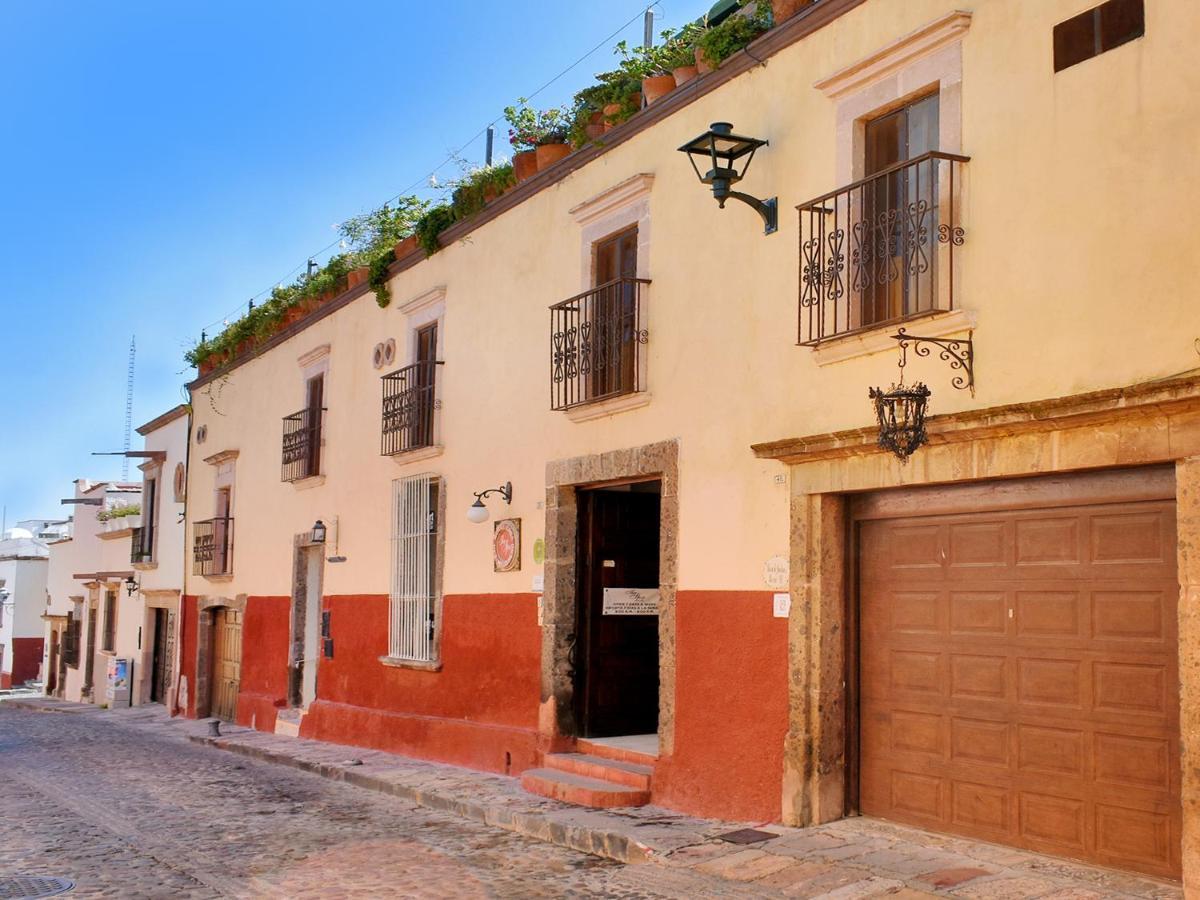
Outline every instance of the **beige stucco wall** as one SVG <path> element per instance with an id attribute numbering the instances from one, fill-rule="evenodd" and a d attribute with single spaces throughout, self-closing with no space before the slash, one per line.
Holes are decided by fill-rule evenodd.
<path id="1" fill-rule="evenodd" d="M 237 449 L 235 576 L 229 584 L 188 579 L 188 593 L 279 594 L 289 590 L 293 533 L 336 519 L 342 564 L 326 567 L 326 593 L 384 593 L 388 584 L 390 479 L 432 470 L 447 479 L 446 593 L 528 591 L 534 539 L 542 535 L 545 461 L 680 438 L 679 589 L 761 589 L 763 561 L 788 552 L 788 489 L 775 481 L 780 467 L 752 458 L 752 442 L 869 424 L 866 388 L 895 378 L 894 350 L 818 367 L 810 350 L 795 346 L 798 270 L 796 203 L 837 187 L 836 104 L 812 85 L 960 6 L 946 0 L 872 0 L 631 140 L 393 280 L 393 306 L 380 311 L 369 294 L 196 393 L 195 417 L 209 428 L 206 443 L 193 448 L 190 518 L 211 516 L 212 470 L 200 457 Z M 1055 76 L 1051 62 L 1051 27 L 1088 5 L 1077 0 L 978 0 L 962 44 L 962 151 L 969 156 L 959 303 L 976 315 L 977 396 L 949 388 L 948 372 L 933 359 L 908 370 L 934 387 L 931 410 L 940 413 L 1062 395 L 1169 375 L 1198 365 L 1187 254 L 1197 228 L 1194 99 L 1200 95 L 1200 71 L 1186 63 L 1200 33 L 1200 10 L 1190 4 L 1149 4 L 1146 37 Z M 549 409 L 548 306 L 577 292 L 582 279 L 579 229 L 567 210 L 638 173 L 651 173 L 648 312 L 650 405 L 598 421 L 575 423 Z M 406 466 L 378 456 L 380 376 L 370 363 L 373 345 L 394 336 L 400 348 L 397 366 L 409 361 L 403 302 L 442 285 L 446 287 L 440 457 Z M 721 212 L 675 147 L 721 118 L 772 143 L 756 157 L 744 190 L 781 199 L 781 231 L 765 238 L 754 213 L 734 203 Z M 330 343 L 324 483 L 304 489 L 279 482 L 281 419 L 304 404 L 300 356 Z M 492 500 L 492 513 L 520 516 L 524 525 L 524 569 L 504 576 L 491 572 L 489 526 L 471 526 L 463 515 L 473 492 L 511 479 L 516 493 L 511 510 Z"/>

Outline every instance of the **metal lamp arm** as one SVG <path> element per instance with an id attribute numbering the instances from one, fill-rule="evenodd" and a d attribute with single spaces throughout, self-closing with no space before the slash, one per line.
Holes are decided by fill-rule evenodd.
<path id="1" fill-rule="evenodd" d="M 764 234 L 772 234 L 778 230 L 778 207 L 777 198 L 773 198 L 763 201 L 745 193 L 737 191 L 728 191 L 725 197 L 736 199 L 748 205 L 756 211 L 764 221 Z M 720 202 L 723 209 L 724 200 Z"/>
<path id="2" fill-rule="evenodd" d="M 507 482 L 499 487 L 479 492 L 475 492 L 474 495 L 478 501 L 482 502 L 487 496 L 493 493 L 499 493 L 506 503 L 511 503 L 512 497 L 512 486 L 511 482 Z"/>

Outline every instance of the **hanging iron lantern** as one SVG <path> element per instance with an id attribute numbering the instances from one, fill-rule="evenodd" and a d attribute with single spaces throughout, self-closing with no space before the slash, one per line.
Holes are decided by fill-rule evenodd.
<path id="1" fill-rule="evenodd" d="M 880 447 L 893 453 L 903 462 L 920 447 L 927 442 L 925 423 L 927 403 L 932 391 L 922 383 L 918 382 L 910 386 L 901 383 L 884 392 L 881 388 L 869 388 L 869 396 L 874 402 L 879 428 L 878 443 Z"/>

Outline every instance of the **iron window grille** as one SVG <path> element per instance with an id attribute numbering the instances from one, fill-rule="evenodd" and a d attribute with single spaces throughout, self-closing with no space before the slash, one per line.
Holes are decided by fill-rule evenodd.
<path id="1" fill-rule="evenodd" d="M 439 361 L 425 361 L 412 364 L 382 377 L 381 454 L 390 456 L 416 449 L 432 446 L 434 442 L 434 418 L 436 406 L 437 367 L 444 364 Z"/>
<path id="2" fill-rule="evenodd" d="M 440 584 L 438 541 L 440 527 L 439 506 L 441 480 L 432 474 L 393 480 L 392 527 L 392 576 L 391 580 L 388 653 L 391 658 L 429 663 L 436 660 L 436 621 Z"/>
<path id="3" fill-rule="evenodd" d="M 324 408 L 310 407 L 283 418 L 282 457 L 282 482 L 292 482 L 319 474 L 322 437 Z"/>
<path id="4" fill-rule="evenodd" d="M 647 343 L 648 334 L 644 326 L 643 288 L 650 283 L 648 279 L 619 278 L 551 306 L 551 397 L 553 410 L 566 410 L 577 406 L 643 390 L 643 345 Z"/>
<path id="5" fill-rule="evenodd" d="M 132 529 L 131 538 L 130 561 L 135 564 L 152 562 L 153 528 L 144 526 Z"/>
<path id="6" fill-rule="evenodd" d="M 198 521 L 193 525 L 193 574 L 200 576 L 227 575 L 232 573 L 232 565 L 234 522 L 233 517 L 219 517 Z"/>
<path id="7" fill-rule="evenodd" d="M 970 158 L 936 151 L 910 159 L 800 205 L 800 282 L 798 343 L 811 346 L 835 337 L 884 326 L 902 320 L 955 308 L 955 267 L 957 251 L 966 235 L 961 220 L 962 167 Z"/>

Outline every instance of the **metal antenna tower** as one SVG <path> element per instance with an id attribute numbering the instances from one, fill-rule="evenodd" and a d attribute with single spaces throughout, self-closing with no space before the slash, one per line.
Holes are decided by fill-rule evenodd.
<path id="1" fill-rule="evenodd" d="M 128 453 L 130 449 L 132 418 L 132 411 L 136 347 L 136 335 L 131 337 L 128 361 L 126 400 L 125 408 L 123 451 L 127 455 L 123 456 L 122 467 L 122 481 L 128 481 L 129 460 Z"/>

